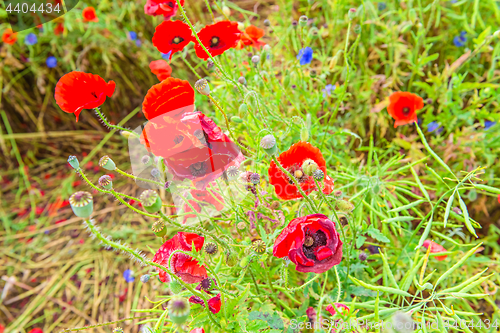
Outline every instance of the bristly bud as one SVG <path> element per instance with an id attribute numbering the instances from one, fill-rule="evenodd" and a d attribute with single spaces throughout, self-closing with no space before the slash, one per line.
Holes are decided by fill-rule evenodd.
<path id="1" fill-rule="evenodd" d="M 120 327 L 116 327 L 118 328 L 114 328 L 112 332 L 113 333 L 124 333 L 124 330 Z"/>
<path id="2" fill-rule="evenodd" d="M 150 165 L 152 164 L 152 160 L 150 156 L 149 155 L 145 155 L 141 158 L 141 162 L 145 165 Z"/>
<path id="3" fill-rule="evenodd" d="M 240 230 L 244 230 L 246 228 L 246 224 L 243 222 L 239 222 L 237 225 L 237 229 Z"/>
<path id="4" fill-rule="evenodd" d="M 76 156 L 70 155 L 68 158 L 68 162 L 73 169 L 78 170 L 80 169 L 79 162 Z"/>
<path id="5" fill-rule="evenodd" d="M 251 61 L 255 64 L 257 64 L 260 60 L 260 56 L 258 55 L 254 55 L 251 59 Z"/>
<path id="6" fill-rule="evenodd" d="M 226 174 L 229 181 L 232 181 L 237 179 L 240 173 L 238 167 L 234 166 L 230 166 L 226 171 Z"/>
<path id="7" fill-rule="evenodd" d="M 260 182 L 260 175 L 257 173 L 252 173 L 249 178 L 250 183 L 254 184 L 255 185 L 259 184 Z"/>
<path id="8" fill-rule="evenodd" d="M 302 27 L 306 26 L 308 21 L 308 17 L 304 15 L 300 17 L 299 20 L 299 25 Z"/>
<path id="9" fill-rule="evenodd" d="M 256 253 L 261 254 L 265 252 L 266 248 L 266 246 L 263 240 L 259 239 L 257 239 L 252 242 L 252 248 Z"/>
<path id="10" fill-rule="evenodd" d="M 263 149 L 268 155 L 275 155 L 277 152 L 276 138 L 271 134 L 268 134 L 261 139 L 260 144 L 260 145 Z"/>
<path id="11" fill-rule="evenodd" d="M 301 167 L 305 175 L 309 176 L 313 176 L 314 173 L 317 169 L 318 171 L 318 164 L 313 160 L 311 159 L 307 159 L 303 162 Z"/>
<path id="12" fill-rule="evenodd" d="M 148 274 L 144 274 L 146 275 L 142 275 L 140 278 L 140 281 L 143 283 L 147 283 L 150 279 L 150 275 Z"/>
<path id="13" fill-rule="evenodd" d="M 238 257 L 235 253 L 230 251 L 226 251 L 225 257 L 226 261 L 226 265 L 229 267 L 231 267 L 235 266 L 238 261 Z"/>
<path id="14" fill-rule="evenodd" d="M 350 202 L 345 200 L 338 200 L 337 203 L 337 207 L 339 211 L 347 213 L 352 211 L 354 209 L 354 205 Z"/>
<path id="15" fill-rule="evenodd" d="M 208 255 L 213 256 L 218 252 L 218 249 L 217 244 L 216 244 L 212 242 L 207 242 L 204 246 L 204 250 Z"/>
<path id="16" fill-rule="evenodd" d="M 213 290 L 215 286 L 215 283 L 213 279 L 211 278 L 206 278 L 201 281 L 200 286 L 201 289 L 208 292 L 209 291 Z"/>
<path id="17" fill-rule="evenodd" d="M 172 293 L 174 294 L 178 294 L 182 291 L 183 287 L 182 286 L 178 281 L 174 280 L 173 280 L 169 283 L 169 287 Z"/>
<path id="18" fill-rule="evenodd" d="M 338 190 L 334 191 L 333 193 L 335 197 L 339 197 L 342 196 L 343 192 L 342 194 L 342 191 Z"/>
<path id="19" fill-rule="evenodd" d="M 213 61 L 209 60 L 207 62 L 207 69 L 210 70 L 214 67 L 214 65 Z"/>
<path id="20" fill-rule="evenodd" d="M 122 130 L 121 132 L 120 130 L 120 135 L 121 135 L 126 138 L 128 138 L 126 139 L 130 138 L 130 136 L 132 136 L 131 132 Z"/>
<path id="21" fill-rule="evenodd" d="M 265 19 L 263 23 L 264 23 L 264 26 L 270 26 L 271 25 L 271 21 L 270 23 L 269 19 Z"/>
<path id="22" fill-rule="evenodd" d="M 116 166 L 114 162 L 109 156 L 106 155 L 102 157 L 101 158 L 99 161 L 99 166 L 105 169 L 112 171 L 116 169 Z"/>
<path id="23" fill-rule="evenodd" d="M 165 236 L 166 234 L 167 229 L 165 224 L 163 220 L 159 220 L 153 223 L 152 227 L 153 234 L 154 232 L 156 236 L 161 237 Z"/>
<path id="24" fill-rule="evenodd" d="M 87 218 L 92 214 L 93 210 L 93 200 L 92 195 L 88 192 L 83 191 L 79 191 L 71 195 L 69 202 L 74 213 L 78 217 Z"/>
<path id="25" fill-rule="evenodd" d="M 246 113 L 248 111 L 248 107 L 247 104 L 241 104 L 239 107 L 239 112 L 244 113 Z"/>
<path id="26" fill-rule="evenodd" d="M 199 93 L 207 96 L 210 95 L 210 88 L 208 83 L 206 79 L 199 79 L 195 84 L 195 88 Z"/>
<path id="27" fill-rule="evenodd" d="M 319 181 L 323 180 L 325 176 L 324 172 L 320 169 L 316 169 L 318 170 L 314 171 L 312 175 L 314 179 L 317 179 L 315 180 Z"/>
<path id="28" fill-rule="evenodd" d="M 140 199 L 142 204 L 146 211 L 150 213 L 154 213 L 158 212 L 161 208 L 162 206 L 162 202 L 159 196 L 156 191 L 150 190 L 145 190 L 140 196 L 139 200 Z"/>
<path id="29" fill-rule="evenodd" d="M 100 177 L 98 181 L 99 185 L 103 187 L 104 189 L 108 189 L 108 190 L 112 188 L 112 180 L 110 176 L 108 175 L 104 175 Z"/>
<path id="30" fill-rule="evenodd" d="M 311 78 L 316 78 L 317 76 L 317 71 L 313 69 L 314 70 L 309 71 L 311 72 L 309 73 Z"/>
<path id="31" fill-rule="evenodd" d="M 307 128 L 306 127 L 302 127 L 300 133 L 300 135 L 301 141 L 305 141 L 304 142 L 308 141 L 309 137 L 309 132 Z"/>
<path id="32" fill-rule="evenodd" d="M 245 31 L 245 27 L 243 22 L 237 22 L 238 24 L 238 30 L 243 31 Z"/>
<path id="33" fill-rule="evenodd" d="M 238 78 L 238 82 L 243 85 L 247 85 L 245 84 L 247 83 L 245 77 L 242 76 Z"/>
<path id="34" fill-rule="evenodd" d="M 349 20 L 353 20 L 357 15 L 356 10 L 355 8 L 350 8 L 348 12 L 348 16 Z"/>
<path id="35" fill-rule="evenodd" d="M 365 261 L 368 257 L 368 256 L 365 252 L 361 252 L 358 257 L 360 261 Z"/>
<path id="36" fill-rule="evenodd" d="M 281 205 L 279 201 L 276 201 L 272 202 L 270 206 L 272 210 L 276 210 L 280 209 Z"/>
<path id="37" fill-rule="evenodd" d="M 175 297 L 170 300 L 168 308 L 169 312 L 169 316 L 173 323 L 180 325 L 184 323 L 188 317 L 190 313 L 190 306 L 186 299 L 179 297 Z"/>
<path id="38" fill-rule="evenodd" d="M 237 123 L 242 123 L 243 121 L 240 117 L 236 116 L 232 116 L 231 119 L 232 122 Z"/>

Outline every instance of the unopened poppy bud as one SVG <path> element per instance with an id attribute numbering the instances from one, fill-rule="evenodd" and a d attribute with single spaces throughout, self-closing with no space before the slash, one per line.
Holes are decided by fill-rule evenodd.
<path id="1" fill-rule="evenodd" d="M 216 254 L 217 254 L 218 250 L 217 244 L 216 244 L 212 242 L 207 242 L 204 246 L 204 250 L 208 255 L 213 256 Z"/>
<path id="2" fill-rule="evenodd" d="M 235 266 L 238 261 L 238 257 L 236 254 L 236 253 L 230 251 L 226 251 L 225 256 L 225 260 L 226 264 L 228 267 L 232 267 Z"/>
<path id="3" fill-rule="evenodd" d="M 357 15 L 356 13 L 356 9 L 354 8 L 350 8 L 348 12 L 348 16 L 349 20 L 353 20 Z"/>
<path id="4" fill-rule="evenodd" d="M 141 158 L 141 162 L 145 165 L 149 165 L 152 164 L 152 160 L 150 156 L 149 155 L 145 155 Z"/>
<path id="5" fill-rule="evenodd" d="M 270 26 L 271 24 L 270 20 L 269 19 L 265 19 L 263 23 L 264 23 L 264 26 Z"/>
<path id="6" fill-rule="evenodd" d="M 256 253 L 261 254 L 265 252 L 266 248 L 266 246 L 263 240 L 259 239 L 252 241 L 252 248 Z"/>
<path id="7" fill-rule="evenodd" d="M 275 201 L 270 205 L 271 209 L 276 210 L 278 210 L 281 206 L 282 205 L 278 202 L 280 201 Z"/>
<path id="8" fill-rule="evenodd" d="M 68 162 L 72 168 L 76 170 L 80 169 L 79 162 L 76 156 L 70 155 L 68 158 Z"/>
<path id="9" fill-rule="evenodd" d="M 112 171 L 116 169 L 116 166 L 114 162 L 109 156 L 106 155 L 102 157 L 101 158 L 99 161 L 99 166 L 105 169 Z"/>
<path id="10" fill-rule="evenodd" d="M 263 50 L 266 52 L 270 52 L 271 50 L 271 49 L 270 45 L 266 44 L 263 46 Z"/>
<path id="11" fill-rule="evenodd" d="M 325 176 L 323 171 L 321 169 L 317 169 L 317 170 L 313 172 L 313 178 L 317 180 L 318 181 L 319 181 L 323 180 Z"/>
<path id="12" fill-rule="evenodd" d="M 178 281 L 174 280 L 172 280 L 169 284 L 169 288 L 173 294 L 178 294 L 182 291 L 183 287 L 182 286 Z"/>
<path id="13" fill-rule="evenodd" d="M 276 141 L 275 137 L 271 134 L 268 134 L 261 139 L 260 144 L 260 145 L 265 152 L 269 155 L 275 155 L 277 152 L 277 148 Z"/>
<path id="14" fill-rule="evenodd" d="M 152 228 L 153 234 L 154 232 L 156 236 L 161 237 L 165 236 L 166 234 L 167 229 L 165 224 L 164 221 L 160 220 L 159 220 L 154 223 L 153 224 L 151 230 Z"/>
<path id="15" fill-rule="evenodd" d="M 244 230 L 246 228 L 246 224 L 243 222 L 239 222 L 237 225 L 237 229 L 240 230 Z"/>
<path id="16" fill-rule="evenodd" d="M 240 267 L 242 268 L 246 267 L 249 263 L 250 259 L 249 257 L 244 257 L 240 262 Z"/>
<path id="17" fill-rule="evenodd" d="M 334 196 L 338 197 L 342 196 L 342 191 L 338 190 L 334 191 Z"/>
<path id="18" fill-rule="evenodd" d="M 92 214 L 93 210 L 93 200 L 92 195 L 88 192 L 84 191 L 80 191 L 70 195 L 69 202 L 72 209 L 74 213 L 77 217 L 87 218 Z"/>
<path id="19" fill-rule="evenodd" d="M 302 141 L 308 141 L 309 137 L 309 132 L 307 128 L 306 127 L 302 127 L 300 133 L 301 142 Z"/>
<path id="20" fill-rule="evenodd" d="M 206 79 L 201 79 L 195 82 L 195 89 L 201 94 L 208 96 L 210 93 L 210 88 L 208 83 Z"/>
<path id="21" fill-rule="evenodd" d="M 112 180 L 110 176 L 108 175 L 104 175 L 100 177 L 98 181 L 99 185 L 103 187 L 104 189 L 108 189 L 108 190 L 112 188 Z"/>
<path id="22" fill-rule="evenodd" d="M 295 28 L 298 26 L 298 22 L 295 20 L 293 20 L 292 23 L 292 27 Z"/>
<path id="23" fill-rule="evenodd" d="M 156 191 L 151 190 L 147 190 L 141 193 L 139 200 L 140 199 L 142 204 L 146 211 L 150 213 L 154 213 L 158 212 L 161 208 L 162 206 L 162 202 L 159 196 Z"/>
<path id="24" fill-rule="evenodd" d="M 311 27 L 310 34 L 312 38 L 317 38 L 319 34 L 319 32 L 317 28 L 316 27 L 313 27 L 312 29 Z"/>
<path id="25" fill-rule="evenodd" d="M 240 31 L 244 31 L 245 30 L 244 23 L 240 22 L 238 22 L 238 28 Z"/>
<path id="26" fill-rule="evenodd" d="M 143 283 L 147 283 L 150 279 L 150 275 L 148 274 L 144 274 L 146 275 L 142 275 L 140 278 L 140 281 Z"/>
<path id="27" fill-rule="evenodd" d="M 169 316 L 173 323 L 180 325 L 184 323 L 187 319 L 190 313 L 190 306 L 186 299 L 179 297 L 175 297 L 170 300 L 168 308 L 169 312 Z"/>
<path id="28" fill-rule="evenodd" d="M 361 26 L 358 24 L 357 23 L 354 27 L 354 29 L 353 29 L 356 34 L 360 34 L 361 32 Z"/>
<path id="29" fill-rule="evenodd" d="M 260 60 L 260 56 L 258 55 L 254 55 L 251 59 L 251 61 L 255 64 L 257 64 Z"/>
<path id="30" fill-rule="evenodd" d="M 241 104 L 239 107 L 239 112 L 242 113 L 246 113 L 248 111 L 248 107 L 247 104 Z"/>
<path id="31" fill-rule="evenodd" d="M 337 202 L 337 206 L 338 210 L 342 212 L 346 212 L 346 213 L 351 211 L 354 209 L 354 205 L 350 202 L 345 200 L 338 200 Z"/>
<path id="32" fill-rule="evenodd" d="M 232 181 L 237 179 L 240 173 L 238 167 L 234 166 L 230 166 L 226 171 L 226 174 L 229 181 Z"/>
<path id="33" fill-rule="evenodd" d="M 314 160 L 310 159 L 306 159 L 302 164 L 302 169 L 304 173 L 308 176 L 312 176 L 317 169 L 318 171 L 318 165 Z"/>
<path id="34" fill-rule="evenodd" d="M 260 182 L 260 175 L 257 173 L 252 173 L 249 178 L 250 183 L 254 184 L 255 185 L 259 184 Z"/>
<path id="35" fill-rule="evenodd" d="M 231 12 L 229 8 L 225 5 L 222 7 L 222 11 L 225 16 L 228 17 L 231 15 Z M 244 29 L 239 29 L 242 30 Z"/>
<path id="36" fill-rule="evenodd" d="M 300 17 L 299 20 L 299 25 L 302 27 L 306 26 L 308 21 L 308 17 L 304 15 Z"/>
<path id="37" fill-rule="evenodd" d="M 237 123 L 242 123 L 243 121 L 240 117 L 236 116 L 232 116 L 231 119 L 232 122 Z"/>
<path id="38" fill-rule="evenodd" d="M 238 78 L 238 82 L 243 85 L 247 85 L 245 84 L 247 83 L 245 77 L 242 76 Z"/>
<path id="39" fill-rule="evenodd" d="M 360 261 L 365 261 L 368 257 L 368 256 L 365 252 L 361 252 L 358 257 Z"/>

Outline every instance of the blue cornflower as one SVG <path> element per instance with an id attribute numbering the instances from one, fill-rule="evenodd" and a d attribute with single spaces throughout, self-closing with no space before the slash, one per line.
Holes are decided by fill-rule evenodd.
<path id="1" fill-rule="evenodd" d="M 46 64 L 48 68 L 52 68 L 56 67 L 58 62 L 56 57 L 52 56 L 49 56 L 46 60 Z"/>
<path id="2" fill-rule="evenodd" d="M 133 31 L 129 31 L 128 34 L 130 39 L 132 40 L 136 40 L 137 38 L 137 33 Z"/>
<path id="3" fill-rule="evenodd" d="M 166 60 L 169 60 L 171 53 L 171 51 L 167 52 L 169 53 L 162 53 L 162 58 Z"/>
<path id="4" fill-rule="evenodd" d="M 297 59 L 301 60 L 300 61 L 300 65 L 305 65 L 311 63 L 313 58 L 313 52 L 312 48 L 308 47 L 304 47 L 306 48 L 300 50 L 298 56 L 297 54 Z"/>
<path id="5" fill-rule="evenodd" d="M 431 122 L 427 125 L 427 130 L 428 132 L 432 132 L 436 131 L 439 127 L 439 123 L 438 123 L 435 121 Z"/>
<path id="6" fill-rule="evenodd" d="M 386 3 L 384 2 L 379 2 L 377 5 L 379 11 L 382 11 L 386 9 Z"/>
<path id="7" fill-rule="evenodd" d="M 123 276 L 127 283 L 128 282 L 133 282 L 135 279 L 136 278 L 132 275 L 134 274 L 132 270 L 131 270 L 128 269 L 123 272 Z"/>
<path id="8" fill-rule="evenodd" d="M 486 120 L 484 124 L 484 129 L 487 130 L 491 127 L 495 125 L 497 123 L 494 121 L 490 121 Z"/>
<path id="9" fill-rule="evenodd" d="M 463 47 L 465 44 L 467 40 L 466 36 L 465 38 L 466 32 L 464 31 L 462 31 L 459 36 L 455 36 L 453 39 L 453 42 L 456 47 Z"/>
<path id="10" fill-rule="evenodd" d="M 324 89 L 322 90 L 323 94 L 323 97 L 326 97 L 326 95 L 331 96 L 331 94 L 336 88 L 336 86 L 331 84 L 327 84 L 329 85 L 326 85 Z"/>
<path id="11" fill-rule="evenodd" d="M 33 33 L 29 33 L 25 38 L 24 43 L 27 45 L 35 45 L 37 42 L 37 36 Z"/>

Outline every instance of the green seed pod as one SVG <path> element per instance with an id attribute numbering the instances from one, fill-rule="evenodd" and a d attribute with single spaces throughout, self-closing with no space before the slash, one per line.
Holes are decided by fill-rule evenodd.
<path id="1" fill-rule="evenodd" d="M 274 136 L 272 134 L 268 134 L 261 139 L 260 144 L 260 145 L 263 149 L 268 155 L 274 155 L 276 154 L 278 149 L 276 144 L 276 140 Z"/>
<path id="2" fill-rule="evenodd" d="M 306 127 L 302 127 L 300 133 L 301 142 L 302 141 L 307 141 L 309 138 L 309 133 Z"/>
<path id="3" fill-rule="evenodd" d="M 356 10 L 355 8 L 350 8 L 348 12 L 348 16 L 349 20 L 354 20 L 352 19 L 356 18 L 357 15 Z"/>
<path id="4" fill-rule="evenodd" d="M 210 88 L 208 83 L 206 79 L 199 79 L 195 84 L 195 88 L 199 93 L 203 95 L 208 96 L 210 95 Z"/>
<path id="5" fill-rule="evenodd" d="M 161 208 L 162 206 L 162 202 L 159 196 L 156 191 L 150 190 L 145 190 L 141 195 L 139 199 L 140 199 L 143 206 L 146 211 L 150 213 L 154 213 L 158 212 Z"/>
<path id="6" fill-rule="evenodd" d="M 315 161 L 311 159 L 308 159 L 303 162 L 302 167 L 303 172 L 308 176 L 312 176 L 315 171 L 318 170 L 318 165 Z"/>
<path id="7" fill-rule="evenodd" d="M 354 209 L 354 205 L 350 202 L 345 200 L 338 200 L 337 203 L 337 208 L 339 211 L 347 213 L 352 211 Z"/>
<path id="8" fill-rule="evenodd" d="M 243 121 L 240 117 L 236 116 L 232 116 L 231 119 L 232 122 L 237 123 L 242 123 Z"/>
<path id="9" fill-rule="evenodd" d="M 235 266 L 238 261 L 238 257 L 236 253 L 235 252 L 227 251 L 226 250 L 225 259 L 226 264 L 228 267 L 232 267 Z"/>
<path id="10" fill-rule="evenodd" d="M 240 267 L 242 268 L 246 267 L 249 263 L 250 260 L 249 257 L 244 257 L 240 262 Z"/>
<path id="11" fill-rule="evenodd" d="M 166 234 L 167 229 L 165 223 L 161 220 L 157 220 L 152 226 L 152 230 L 155 234 L 156 236 L 160 237 L 164 237 Z"/>
<path id="12" fill-rule="evenodd" d="M 184 323 L 188 317 L 190 313 L 190 306 L 186 299 L 179 297 L 175 297 L 170 300 L 168 308 L 169 316 L 173 323 L 180 325 Z"/>
<path id="13" fill-rule="evenodd" d="M 99 161 L 99 166 L 105 169 L 112 171 L 116 169 L 116 166 L 114 162 L 109 156 L 106 155 L 102 157 L 101 158 Z"/>
<path id="14" fill-rule="evenodd" d="M 300 17 L 299 20 L 299 24 L 301 27 L 305 27 L 306 26 L 308 21 L 308 17 L 304 15 Z"/>
<path id="15" fill-rule="evenodd" d="M 80 169 L 79 162 L 76 156 L 71 155 L 71 156 L 68 157 L 68 162 L 71 166 L 73 168 L 76 170 Z"/>
<path id="16" fill-rule="evenodd" d="M 312 27 L 309 32 L 309 35 L 314 39 L 318 37 L 319 36 L 319 32 L 317 28 L 316 27 Z"/>
<path id="17" fill-rule="evenodd" d="M 174 280 L 172 280 L 169 284 L 169 288 L 173 294 L 178 294 L 182 291 L 183 287 L 178 281 Z"/>
<path id="18" fill-rule="evenodd" d="M 72 209 L 74 213 L 77 217 L 87 218 L 92 214 L 93 210 L 93 200 L 92 195 L 88 192 L 83 191 L 79 191 L 71 195 L 69 201 Z"/>
<path id="19" fill-rule="evenodd" d="M 324 179 L 325 175 L 324 172 L 320 169 L 318 169 L 314 171 L 312 176 L 314 176 L 312 177 L 318 181 L 320 181 Z"/>
<path id="20" fill-rule="evenodd" d="M 105 189 L 112 189 L 112 180 L 110 176 L 108 175 L 104 175 L 100 177 L 98 181 L 99 185 L 103 187 Z"/>
<path id="21" fill-rule="evenodd" d="M 241 104 L 239 107 L 239 112 L 242 113 L 246 113 L 248 110 L 248 106 L 245 104 Z"/>

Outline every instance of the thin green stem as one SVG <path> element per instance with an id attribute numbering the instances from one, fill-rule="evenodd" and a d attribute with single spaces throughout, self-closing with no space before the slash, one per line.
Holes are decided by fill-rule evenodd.
<path id="1" fill-rule="evenodd" d="M 94 109 L 99 118 L 102 120 L 107 127 L 123 131 L 129 132 L 129 133 L 134 135 L 134 136 L 138 137 L 138 134 L 131 130 L 117 125 L 113 125 L 108 122 L 106 118 L 101 112 L 98 107 Z"/>
<path id="2" fill-rule="evenodd" d="M 163 188 L 165 185 L 166 184 L 155 181 L 139 177 L 135 176 L 124 171 L 118 168 L 115 168 L 115 171 L 129 178 L 136 180 L 152 183 L 157 185 Z"/>

